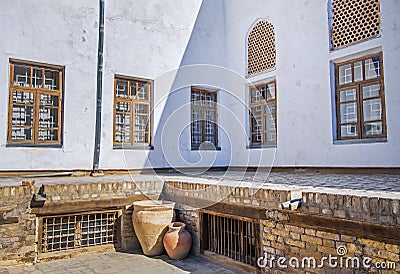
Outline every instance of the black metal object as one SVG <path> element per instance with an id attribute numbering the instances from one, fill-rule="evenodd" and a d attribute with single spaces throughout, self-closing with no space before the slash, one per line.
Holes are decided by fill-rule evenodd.
<path id="1" fill-rule="evenodd" d="M 96 106 L 96 116 L 95 137 L 94 156 L 92 173 L 98 173 L 99 167 L 100 148 L 101 134 L 101 119 L 102 97 L 102 89 L 103 67 L 103 61 L 104 39 L 104 22 L 105 0 L 99 0 L 100 5 L 99 20 L 99 29 L 98 50 L 98 54 L 97 77 L 97 83 Z"/>

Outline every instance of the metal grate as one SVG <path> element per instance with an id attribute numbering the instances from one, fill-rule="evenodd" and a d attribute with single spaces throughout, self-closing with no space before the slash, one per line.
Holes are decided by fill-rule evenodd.
<path id="1" fill-rule="evenodd" d="M 42 220 L 42 229 L 41 250 L 43 253 L 93 246 L 116 243 L 118 211 L 109 211 L 103 212 L 68 215 L 45 217 Z"/>
<path id="2" fill-rule="evenodd" d="M 380 5 L 379 0 L 365 0 L 361 1 L 345 0 L 334 0 L 332 4 L 332 23 L 331 36 L 333 49 L 335 49 L 349 45 L 367 39 L 378 36 L 380 31 Z"/>
<path id="3" fill-rule="evenodd" d="M 268 22 L 264 21 L 259 21 L 253 28 L 250 33 L 248 37 L 248 75 L 252 75 L 258 73 L 274 68 L 276 64 L 276 58 L 275 37 L 274 28 L 272 24 Z"/>
<path id="4" fill-rule="evenodd" d="M 203 243 L 202 245 L 203 249 L 232 259 L 252 266 L 257 266 L 257 260 L 260 254 L 259 241 L 259 223 L 255 220 L 245 219 L 216 215 L 207 213 L 203 213 L 202 221 L 203 223 Z"/>

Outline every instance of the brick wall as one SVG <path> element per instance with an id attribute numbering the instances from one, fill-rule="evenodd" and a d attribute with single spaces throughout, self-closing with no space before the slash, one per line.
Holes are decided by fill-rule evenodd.
<path id="1" fill-rule="evenodd" d="M 395 273 L 400 270 L 400 257 L 399 259 L 400 246 L 395 244 L 390 244 L 378 241 L 357 237 L 357 231 L 354 231 L 354 235 L 348 235 L 332 233 L 320 230 L 316 228 L 308 228 L 286 224 L 282 224 L 278 222 L 265 219 L 262 223 L 262 243 L 264 255 L 268 260 L 264 269 L 265 273 L 269 273 L 273 270 L 278 271 L 275 273 L 303 273 L 306 271 L 309 273 L 363 273 L 367 272 L 376 273 Z M 363 268 L 362 260 L 371 258 L 371 263 L 382 262 L 394 262 L 397 269 L 383 270 Z M 316 268 L 306 262 L 302 268 L 302 260 L 306 257 L 311 257 L 316 259 Z M 331 266 L 326 258 L 323 264 L 323 268 L 317 266 L 321 264 L 322 257 L 329 258 L 329 254 L 339 259 L 333 259 Z M 346 266 L 346 258 L 356 258 L 360 263 L 360 269 L 349 260 Z M 277 260 L 281 257 L 285 258 L 286 262 L 280 264 L 288 266 L 288 268 L 282 268 L 277 265 Z M 337 249 L 344 250 L 343 247 L 348 251 L 342 256 L 338 256 Z M 293 260 L 292 266 L 296 266 L 296 260 L 290 258 L 297 258 L 299 262 L 299 267 L 291 267 L 288 260 Z M 331 267 L 336 262 L 338 267 Z M 341 264 L 340 257 L 343 257 Z M 271 268 L 270 262 L 273 262 Z"/>
<path id="2" fill-rule="evenodd" d="M 158 182 L 142 182 L 138 183 L 128 182 L 106 182 L 104 183 L 55 184 L 49 184 L 45 185 L 45 191 L 47 198 L 43 207 L 35 208 L 31 208 L 31 202 L 33 195 L 39 191 L 39 186 L 14 186 L 0 187 L 0 217 L 4 213 L 6 218 L 0 224 L 0 265 L 13 265 L 17 263 L 33 263 L 38 259 L 37 242 L 37 213 L 43 210 L 50 212 L 60 207 L 65 211 L 57 214 L 72 213 L 77 211 L 85 211 L 86 205 L 92 205 L 94 201 L 110 200 L 109 205 L 113 205 L 113 199 L 126 199 L 131 202 L 117 206 L 122 210 L 121 221 L 121 249 L 126 250 L 140 247 L 139 243 L 133 230 L 132 219 L 132 201 L 136 200 L 148 199 L 144 194 L 157 198 L 162 188 L 162 183 Z M 63 257 L 61 255 L 54 253 L 54 256 Z M 49 257 L 53 254 L 45 254 Z"/>

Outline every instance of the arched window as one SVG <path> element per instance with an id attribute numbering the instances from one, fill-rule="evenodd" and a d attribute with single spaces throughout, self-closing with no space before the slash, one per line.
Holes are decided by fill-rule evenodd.
<path id="1" fill-rule="evenodd" d="M 333 50 L 339 48 L 346 46 L 368 39 L 378 36 L 380 32 L 380 5 L 379 0 L 366 0 L 360 1 L 338 0 L 333 0 L 331 9 L 332 13 L 331 40 Z"/>
<path id="2" fill-rule="evenodd" d="M 275 37 L 274 28 L 272 24 L 268 22 L 264 21 L 260 21 L 256 24 L 255 24 L 248 36 L 247 46 L 247 69 L 248 75 L 252 75 L 275 68 L 276 63 L 276 58 Z"/>

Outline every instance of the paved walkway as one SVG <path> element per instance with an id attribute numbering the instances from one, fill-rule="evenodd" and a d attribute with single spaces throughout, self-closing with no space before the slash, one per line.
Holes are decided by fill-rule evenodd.
<path id="1" fill-rule="evenodd" d="M 103 254 L 89 254 L 70 259 L 65 259 L 47 262 L 39 263 L 35 265 L 27 266 L 20 266 L 12 268 L 8 268 L 8 274 L 14 274 L 31 273 L 36 274 L 55 273 L 59 274 L 96 273 L 109 274 L 113 273 L 117 274 L 132 273 L 147 273 L 164 274 L 195 273 L 199 274 L 208 273 L 228 274 L 243 273 L 243 272 L 224 266 L 204 257 L 200 257 L 190 256 L 184 260 L 176 261 L 170 260 L 166 255 L 158 256 L 154 258 L 150 258 L 143 255 L 125 253 L 111 252 Z M 7 274 L 0 269 L 1 274 Z"/>

